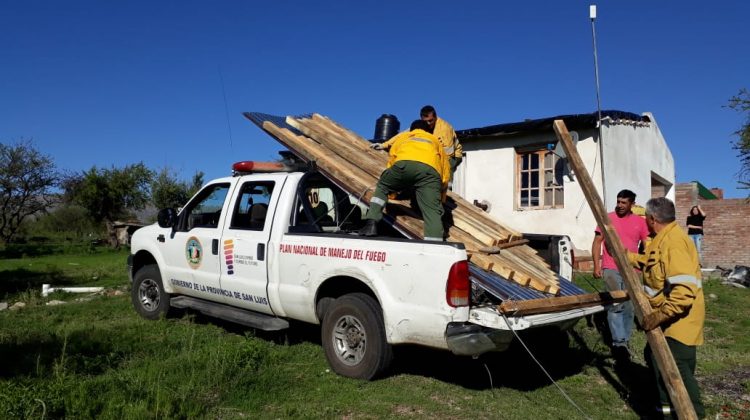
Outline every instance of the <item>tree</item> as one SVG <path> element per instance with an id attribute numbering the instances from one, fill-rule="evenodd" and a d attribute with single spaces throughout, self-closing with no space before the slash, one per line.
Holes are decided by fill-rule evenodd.
<path id="1" fill-rule="evenodd" d="M 53 197 L 52 188 L 58 184 L 59 177 L 52 159 L 38 151 L 29 140 L 23 140 L 15 145 L 7 145 L 0 143 L 0 239 L 6 243 L 12 241 L 24 219 L 32 215 L 45 211 L 50 205 Z"/>
<path id="2" fill-rule="evenodd" d="M 91 239 L 90 234 L 96 234 L 98 238 L 102 228 L 101 224 L 94 222 L 86 210 L 81 206 L 74 204 L 62 204 L 38 218 L 33 225 L 28 227 L 28 234 L 39 236 L 48 236 L 59 238 L 83 240 L 81 239 Z"/>
<path id="3" fill-rule="evenodd" d="M 201 187 L 203 183 L 203 172 L 196 172 L 190 184 L 184 181 L 178 181 L 170 169 L 165 167 L 159 171 L 151 183 L 151 200 L 153 205 L 158 209 L 171 208 L 176 208 L 184 205 Z"/>
<path id="4" fill-rule="evenodd" d="M 148 202 L 149 194 L 149 185 L 153 177 L 153 172 L 142 163 L 138 163 L 121 168 L 101 169 L 94 166 L 89 170 L 70 177 L 63 183 L 67 199 L 71 202 L 82 206 L 95 222 L 104 224 L 108 232 L 110 244 L 114 247 L 118 247 L 119 243 L 114 227 L 114 222 L 120 219 L 132 217 L 134 211 L 143 209 Z"/>
<path id="5" fill-rule="evenodd" d="M 738 173 L 738 178 L 741 188 L 750 189 L 750 92 L 744 88 L 739 91 L 738 95 L 732 97 L 729 101 L 728 107 L 742 113 L 745 113 L 745 120 L 740 129 L 734 133 L 739 137 L 732 145 L 739 152 L 738 156 L 740 159 L 741 167 Z"/>

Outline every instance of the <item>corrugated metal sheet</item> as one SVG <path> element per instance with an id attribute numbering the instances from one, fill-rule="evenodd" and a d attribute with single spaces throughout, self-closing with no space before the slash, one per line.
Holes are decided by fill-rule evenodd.
<path id="1" fill-rule="evenodd" d="M 496 297 L 502 300 L 527 300 L 553 297 L 552 295 L 546 294 L 520 285 L 511 281 L 505 279 L 495 273 L 485 271 L 475 266 L 470 264 L 470 275 L 473 282 L 479 287 Z M 561 278 L 559 281 L 560 289 L 560 293 L 556 296 L 568 296 L 579 295 L 588 293 L 571 282 Z"/>
<path id="2" fill-rule="evenodd" d="M 271 122 L 278 127 L 288 129 L 297 135 L 304 135 L 293 127 L 286 123 L 286 117 L 282 116 L 278 116 L 257 112 L 244 112 L 243 115 L 244 115 L 255 124 L 262 129 L 263 123 L 267 121 Z M 310 116 L 312 114 L 307 114 L 295 117 L 296 118 L 305 118 Z"/>
<path id="3" fill-rule="evenodd" d="M 466 129 L 456 131 L 458 138 L 463 141 L 470 140 L 477 138 L 509 135 L 519 133 L 546 131 L 553 132 L 552 123 L 556 120 L 562 119 L 569 130 L 578 130 L 588 128 L 596 128 L 598 121 L 598 113 L 592 113 L 590 114 L 573 114 L 537 119 L 526 120 L 521 122 L 506 123 L 483 127 Z M 602 118 L 609 118 L 616 121 L 621 120 L 640 122 L 649 122 L 648 117 L 628 112 L 613 110 L 603 110 L 601 114 Z"/>

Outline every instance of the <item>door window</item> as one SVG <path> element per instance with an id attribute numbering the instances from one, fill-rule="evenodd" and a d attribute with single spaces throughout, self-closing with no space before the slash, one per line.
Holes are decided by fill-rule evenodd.
<path id="1" fill-rule="evenodd" d="M 242 186 L 236 201 L 231 223 L 229 229 L 257 230 L 261 232 L 264 228 L 269 204 L 275 184 L 274 182 L 248 182 L 242 185 Z"/>
<path id="2" fill-rule="evenodd" d="M 185 213 L 185 230 L 190 230 L 197 227 L 206 228 L 218 228 L 222 210 L 230 187 L 230 183 L 212 184 L 202 190 L 197 198 L 189 203 L 187 207 L 183 210 Z"/>

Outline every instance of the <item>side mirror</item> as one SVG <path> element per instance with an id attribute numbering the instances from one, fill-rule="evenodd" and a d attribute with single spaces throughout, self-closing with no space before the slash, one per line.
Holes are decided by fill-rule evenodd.
<path id="1" fill-rule="evenodd" d="M 168 208 L 160 210 L 157 216 L 157 221 L 159 226 L 163 228 L 171 228 L 176 226 L 178 220 L 178 216 L 176 210 L 172 208 Z"/>

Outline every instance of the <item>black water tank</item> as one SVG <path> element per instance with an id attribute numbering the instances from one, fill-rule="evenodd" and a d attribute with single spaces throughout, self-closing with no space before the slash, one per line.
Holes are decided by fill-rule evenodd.
<path id="1" fill-rule="evenodd" d="M 382 143 L 382 142 L 386 141 L 398 133 L 400 128 L 400 122 L 396 116 L 389 114 L 384 114 L 376 120 L 375 134 L 372 142 Z"/>

